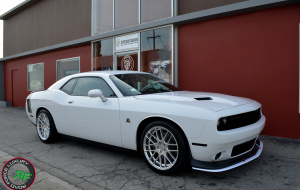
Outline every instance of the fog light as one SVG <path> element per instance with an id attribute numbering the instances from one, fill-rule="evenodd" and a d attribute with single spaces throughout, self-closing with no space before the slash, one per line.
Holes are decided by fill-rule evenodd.
<path id="1" fill-rule="evenodd" d="M 221 152 L 220 152 L 215 156 L 215 160 L 218 160 L 220 158 L 221 154 Z"/>

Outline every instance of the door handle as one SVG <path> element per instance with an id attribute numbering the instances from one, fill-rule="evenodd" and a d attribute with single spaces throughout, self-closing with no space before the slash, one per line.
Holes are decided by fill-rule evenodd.
<path id="1" fill-rule="evenodd" d="M 75 101 L 73 100 L 68 100 L 68 103 L 71 104 Z"/>

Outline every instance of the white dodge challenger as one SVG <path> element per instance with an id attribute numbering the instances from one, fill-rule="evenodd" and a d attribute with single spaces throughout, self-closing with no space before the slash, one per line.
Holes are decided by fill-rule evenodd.
<path id="1" fill-rule="evenodd" d="M 42 142 L 47 143 L 54 142 L 60 134 L 139 151 L 144 158 L 148 166 L 157 173 L 169 175 L 186 166 L 191 166 L 193 169 L 212 172 L 222 172 L 240 166 L 256 158 L 261 154 L 263 143 L 257 139 L 265 124 L 265 119 L 261 111 L 261 104 L 249 99 L 213 93 L 182 91 L 152 74 L 132 71 L 106 71 L 102 72 L 89 72 L 72 75 L 59 80 L 46 90 L 32 93 L 26 99 L 26 111 L 29 119 L 36 127 L 38 135 Z"/>

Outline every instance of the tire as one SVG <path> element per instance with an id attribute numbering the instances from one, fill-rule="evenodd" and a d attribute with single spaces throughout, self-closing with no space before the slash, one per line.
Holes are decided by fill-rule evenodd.
<path id="1" fill-rule="evenodd" d="M 36 125 L 37 129 L 37 133 L 41 141 L 48 144 L 49 143 L 51 143 L 57 141 L 59 137 L 59 135 L 56 129 L 53 119 L 51 115 L 48 111 L 43 109 L 38 113 L 37 118 Z"/>
<path id="2" fill-rule="evenodd" d="M 188 151 L 186 147 L 185 140 L 179 130 L 171 124 L 167 122 L 163 121 L 155 121 L 146 126 L 142 133 L 140 140 L 140 151 L 145 161 L 150 168 L 155 172 L 164 175 L 171 175 L 175 173 L 179 170 L 186 165 L 188 157 Z"/>

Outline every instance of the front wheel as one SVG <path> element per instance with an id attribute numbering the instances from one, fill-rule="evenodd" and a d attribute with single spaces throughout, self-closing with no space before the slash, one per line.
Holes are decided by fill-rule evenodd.
<path id="1" fill-rule="evenodd" d="M 140 142 L 140 148 L 143 156 L 148 166 L 154 171 L 161 174 L 166 175 L 172 175 L 182 167 L 187 160 L 187 152 L 184 139 L 182 134 L 171 124 L 167 122 L 163 121 L 156 121 L 149 124 L 144 130 L 141 137 Z"/>
<path id="2" fill-rule="evenodd" d="M 39 137 L 41 141 L 45 143 L 49 143 L 53 142 L 57 140 L 59 135 L 58 134 L 52 117 L 50 113 L 46 110 L 42 110 L 38 113 L 37 118 L 37 123 L 36 128 L 37 126 L 37 132 Z"/>

